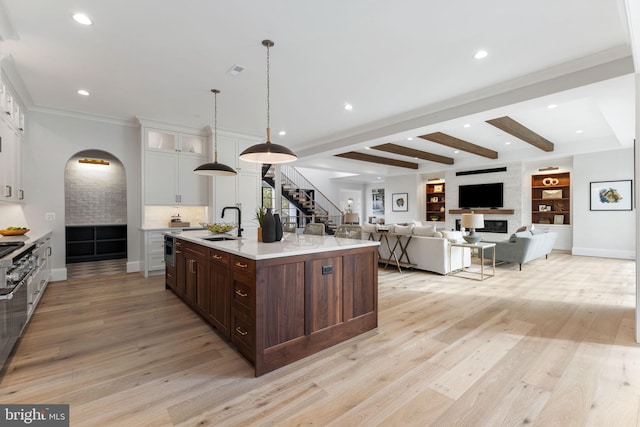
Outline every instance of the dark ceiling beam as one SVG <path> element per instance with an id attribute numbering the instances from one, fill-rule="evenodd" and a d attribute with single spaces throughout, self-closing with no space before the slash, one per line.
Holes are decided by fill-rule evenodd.
<path id="1" fill-rule="evenodd" d="M 488 158 L 491 159 L 498 159 L 498 153 L 494 151 L 454 137 L 440 132 L 437 132 L 419 136 L 420 138 L 441 144 L 452 148 Z"/>
<path id="2" fill-rule="evenodd" d="M 372 155 L 350 151 L 345 153 L 337 154 L 335 156 L 349 159 L 381 164 L 412 169 L 419 169 L 419 164 L 410 162 L 388 158 Z"/>
<path id="3" fill-rule="evenodd" d="M 454 163 L 454 159 L 449 157 L 439 155 L 391 143 L 387 143 L 371 147 L 373 149 L 395 154 L 431 161 L 444 164 L 451 165 Z"/>
<path id="4" fill-rule="evenodd" d="M 509 134 L 526 142 L 546 152 L 550 152 L 554 151 L 554 144 L 538 134 L 508 116 L 498 118 L 485 121 L 486 122 Z"/>

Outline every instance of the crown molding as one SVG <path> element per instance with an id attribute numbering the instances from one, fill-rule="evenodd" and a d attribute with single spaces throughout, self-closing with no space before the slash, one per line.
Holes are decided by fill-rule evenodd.
<path id="1" fill-rule="evenodd" d="M 78 119 L 88 120 L 122 126 L 139 127 L 139 124 L 133 119 L 126 119 L 112 116 L 100 115 L 61 109 L 36 106 L 27 107 L 27 112 L 33 112 L 38 113 L 55 115 Z"/>

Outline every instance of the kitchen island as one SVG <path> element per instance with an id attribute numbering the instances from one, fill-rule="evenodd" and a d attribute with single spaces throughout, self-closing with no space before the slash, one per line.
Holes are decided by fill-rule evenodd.
<path id="1" fill-rule="evenodd" d="M 287 234 L 281 242 L 261 243 L 253 236 L 234 240 L 210 241 L 204 239 L 214 237 L 208 230 L 182 232 L 175 238 L 175 264 L 166 266 L 166 287 L 173 290 L 187 304 L 222 335 L 236 346 L 239 352 L 254 365 L 256 377 L 264 374 L 377 327 L 378 276 L 377 271 L 377 242 L 322 236 Z"/>

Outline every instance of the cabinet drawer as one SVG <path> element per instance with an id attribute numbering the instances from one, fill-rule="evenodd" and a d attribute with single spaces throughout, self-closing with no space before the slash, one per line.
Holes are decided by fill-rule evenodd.
<path id="1" fill-rule="evenodd" d="M 208 254 L 208 248 L 194 243 L 188 242 L 184 242 L 184 244 L 183 248 L 192 252 L 197 255 L 202 256 L 200 257 L 206 258 Z"/>
<path id="2" fill-rule="evenodd" d="M 151 271 L 161 270 L 165 268 L 165 264 L 164 253 L 159 253 L 161 254 L 152 253 L 154 254 L 148 254 L 147 258 L 148 260 L 148 270 Z"/>
<path id="3" fill-rule="evenodd" d="M 232 254 L 231 265 L 231 269 L 235 272 L 241 273 L 247 277 L 255 277 L 255 271 L 256 265 L 254 260 L 249 259 L 242 257 L 237 256 Z"/>
<path id="4" fill-rule="evenodd" d="M 174 288 L 176 287 L 176 268 L 173 266 L 166 265 L 166 274 L 165 279 L 166 277 L 166 283 L 169 287 Z"/>
<path id="5" fill-rule="evenodd" d="M 209 249 L 209 260 L 217 264 L 224 266 L 228 266 L 230 262 L 231 256 L 232 255 L 228 253 L 214 249 Z"/>
<path id="6" fill-rule="evenodd" d="M 254 299 L 254 291 L 252 287 L 247 284 L 240 281 L 234 280 L 233 292 L 232 299 L 234 305 L 239 305 L 245 309 L 249 313 L 251 313 L 253 304 L 251 303 Z"/>
<path id="7" fill-rule="evenodd" d="M 253 323 L 250 318 L 243 313 L 237 310 L 232 310 L 232 322 L 231 339 L 233 343 L 237 345 L 239 351 L 252 362 L 255 362 L 254 352 L 255 354 L 255 329 Z"/>

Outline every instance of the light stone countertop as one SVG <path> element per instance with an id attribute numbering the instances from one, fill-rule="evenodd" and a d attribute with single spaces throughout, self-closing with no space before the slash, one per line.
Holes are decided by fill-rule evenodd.
<path id="1" fill-rule="evenodd" d="M 249 228 L 239 240 L 234 234 L 223 234 L 226 236 L 231 237 L 235 240 L 219 241 L 207 241 L 202 238 L 215 236 L 207 230 L 184 231 L 174 237 L 254 260 L 260 260 L 316 253 L 321 253 L 338 250 L 350 249 L 379 246 L 379 242 L 373 241 L 343 238 L 337 238 L 333 236 L 321 236 L 285 233 L 281 242 L 265 243 L 257 242 L 257 231 Z M 169 232 L 164 234 L 173 234 Z"/>

